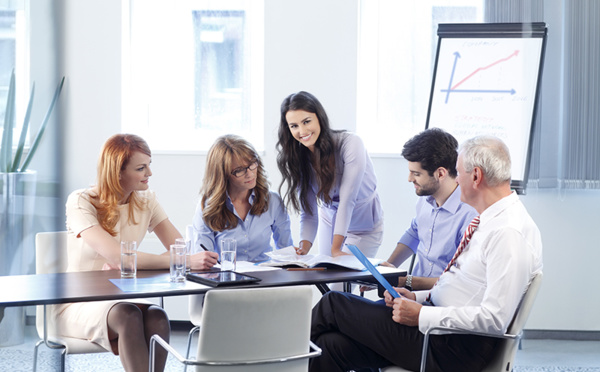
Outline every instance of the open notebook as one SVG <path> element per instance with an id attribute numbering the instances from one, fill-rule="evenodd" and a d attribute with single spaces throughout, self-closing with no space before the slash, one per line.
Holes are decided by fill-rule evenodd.
<path id="1" fill-rule="evenodd" d="M 345 255 L 334 257 L 320 254 L 314 255 L 310 254 L 304 255 L 297 255 L 293 246 L 280 249 L 265 253 L 272 259 L 260 264 L 261 266 L 284 267 L 290 267 L 313 268 L 317 267 L 334 268 L 344 268 L 362 271 L 364 266 L 355 256 L 349 255 Z M 382 260 L 373 258 L 368 260 L 374 265 L 378 265 Z"/>

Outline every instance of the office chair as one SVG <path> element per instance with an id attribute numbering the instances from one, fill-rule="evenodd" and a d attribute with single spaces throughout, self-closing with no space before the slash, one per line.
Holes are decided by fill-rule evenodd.
<path id="1" fill-rule="evenodd" d="M 308 367 L 308 359 L 320 355 L 322 351 L 310 341 L 310 327 L 312 300 L 312 290 L 310 286 L 296 286 L 294 287 L 219 289 L 210 290 L 205 297 L 196 358 L 192 359 L 184 358 L 158 335 L 152 336 L 150 343 L 150 370 L 154 371 L 155 348 L 157 344 L 173 354 L 177 360 L 185 365 L 195 365 L 198 371 L 206 372 L 211 371 L 227 372 L 238 371 L 250 372 L 289 371 L 306 371 Z"/>
<path id="2" fill-rule="evenodd" d="M 34 349 L 33 366 L 33 371 L 35 372 L 37 368 L 37 359 L 38 349 L 41 344 L 45 344 L 48 348 L 55 349 L 63 349 L 61 355 L 61 371 L 65 371 L 65 360 L 67 354 L 75 354 L 107 352 L 107 350 L 98 345 L 90 341 L 62 336 L 49 335 L 48 329 L 47 312 L 46 305 L 40 305 L 36 307 L 36 325 L 38 336 L 42 339 L 37 342 Z M 64 230 L 60 232 L 44 232 L 36 234 L 36 273 L 40 274 L 65 272 L 67 267 L 67 234 Z"/>
<path id="3" fill-rule="evenodd" d="M 502 340 L 498 345 L 494 354 L 482 372 L 498 372 L 502 371 L 509 372 L 513 369 L 513 362 L 522 333 L 525 324 L 533 305 L 542 280 L 542 273 L 540 272 L 534 276 L 516 311 L 514 316 L 505 334 L 501 335 L 483 333 L 446 327 L 436 327 L 429 329 L 426 333 L 423 341 L 424 345 L 422 355 L 420 371 L 423 372 L 426 370 L 426 358 L 428 350 L 428 344 L 429 338 L 432 333 L 437 334 L 471 334 L 501 338 Z M 381 368 L 381 372 L 403 372 L 408 370 L 396 366 Z"/>
<path id="4" fill-rule="evenodd" d="M 194 326 L 189 332 L 188 336 L 185 359 L 188 359 L 190 355 L 192 341 L 195 334 L 199 332 L 202 320 L 203 304 L 205 296 L 204 293 L 200 295 L 192 295 L 188 296 L 189 300 L 188 305 L 190 321 Z M 184 367 L 184 372 L 187 372 L 187 363 Z"/>

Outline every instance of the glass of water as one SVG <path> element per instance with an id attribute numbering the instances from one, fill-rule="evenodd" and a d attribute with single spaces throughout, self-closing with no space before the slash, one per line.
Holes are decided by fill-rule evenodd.
<path id="1" fill-rule="evenodd" d="M 183 238 L 178 238 L 175 240 L 175 244 L 180 245 L 185 245 L 186 247 L 186 273 L 187 273 L 191 272 L 191 241 Z"/>
<path id="2" fill-rule="evenodd" d="M 121 241 L 121 278 L 135 278 L 137 271 L 137 241 Z"/>
<path id="3" fill-rule="evenodd" d="M 228 238 L 221 240 L 221 271 L 235 271 L 236 267 L 236 253 L 237 243 L 235 239 Z"/>
<path id="4" fill-rule="evenodd" d="M 170 247 L 170 282 L 181 282 L 185 281 L 186 267 L 186 246 L 179 244 L 171 244 Z"/>

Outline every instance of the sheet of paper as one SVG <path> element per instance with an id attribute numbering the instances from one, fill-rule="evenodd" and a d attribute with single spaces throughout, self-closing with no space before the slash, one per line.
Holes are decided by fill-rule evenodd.
<path id="1" fill-rule="evenodd" d="M 192 289 L 211 288 L 208 286 L 188 281 L 175 283 L 169 281 L 169 275 L 161 275 L 156 277 L 146 278 L 109 279 L 112 283 L 124 292 L 135 292 L 154 291 L 180 289 Z"/>
<path id="2" fill-rule="evenodd" d="M 281 270 L 281 268 L 276 267 L 260 266 L 259 263 L 252 262 L 246 261 L 237 261 L 236 264 L 236 272 L 244 273 L 251 272 L 264 271 Z"/>

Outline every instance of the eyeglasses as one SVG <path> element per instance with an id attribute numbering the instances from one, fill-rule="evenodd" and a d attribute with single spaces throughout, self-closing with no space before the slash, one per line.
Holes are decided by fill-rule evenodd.
<path id="1" fill-rule="evenodd" d="M 246 167 L 240 167 L 235 169 L 230 173 L 237 178 L 239 178 L 245 175 L 248 170 L 253 171 L 257 169 L 258 165 L 258 161 L 253 162 L 253 163 Z"/>

